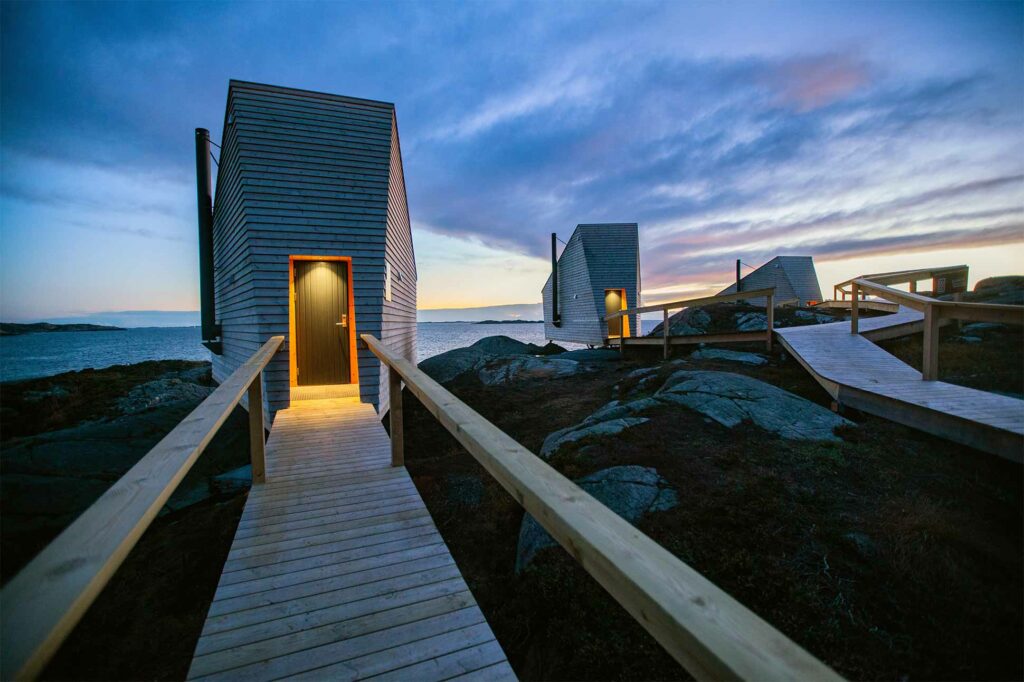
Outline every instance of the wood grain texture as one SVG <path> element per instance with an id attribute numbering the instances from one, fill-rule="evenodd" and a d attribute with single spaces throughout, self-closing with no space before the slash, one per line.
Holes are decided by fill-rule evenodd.
<path id="1" fill-rule="evenodd" d="M 372 406 L 351 398 L 300 401 L 278 412 L 267 445 L 267 483 L 251 490 L 189 671 L 189 679 L 359 679 L 380 674 L 402 679 L 437 680 L 503 665 L 503 680 L 515 678 L 404 467 L 394 466 L 388 437 Z"/>
<path id="2" fill-rule="evenodd" d="M 363 335 L 364 342 L 387 366 L 399 372 L 407 388 L 502 486 L 689 672 L 700 679 L 790 680 L 797 679 L 832 680 L 840 679 L 831 669 L 533 454 L 415 367 L 372 336 Z"/>
<path id="3" fill-rule="evenodd" d="M 885 332 L 892 330 L 904 334 L 922 331 L 925 322 L 923 313 L 902 307 L 899 313 L 859 319 L 859 333 L 850 333 L 850 325 L 844 322 L 778 329 L 774 333 L 784 346 L 834 398 L 858 409 L 1019 462 L 1024 456 L 1024 401 L 1014 398 L 938 381 L 923 380 L 922 374 L 873 343 L 872 338 L 893 338 Z M 930 338 L 937 337 L 937 327 L 933 321 Z M 937 344 L 930 344 L 932 352 L 937 351 Z"/>
<path id="4" fill-rule="evenodd" d="M 0 653 L 0 675 L 5 679 L 30 679 L 38 674 L 98 595 L 251 385 L 259 386 L 259 376 L 283 343 L 283 337 L 277 336 L 268 341 L 106 492 L 11 580 L 0 594 L 3 610 Z"/>

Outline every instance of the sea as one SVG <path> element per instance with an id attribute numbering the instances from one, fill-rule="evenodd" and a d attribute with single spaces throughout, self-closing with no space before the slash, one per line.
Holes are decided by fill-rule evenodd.
<path id="1" fill-rule="evenodd" d="M 142 327 L 110 332 L 49 332 L 0 337 L 0 381 L 13 381 L 47 376 L 90 368 L 101 368 L 122 364 L 132 364 L 148 360 L 172 359 L 209 360 L 209 353 L 201 344 L 200 327 Z M 544 345 L 543 323 L 484 324 L 461 322 L 419 323 L 417 333 L 418 361 L 460 347 L 468 346 L 486 336 L 503 335 L 528 343 Z M 657 322 L 644 320 L 643 327 L 647 332 Z M 559 343 L 569 349 L 583 347 L 576 344 Z"/>

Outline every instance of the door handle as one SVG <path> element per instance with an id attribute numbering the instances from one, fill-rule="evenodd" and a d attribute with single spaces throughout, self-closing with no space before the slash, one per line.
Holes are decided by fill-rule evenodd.
<path id="1" fill-rule="evenodd" d="M 335 326 L 347 327 L 347 315 L 342 315 L 342 318 L 340 322 L 334 323 L 337 325 Z"/>

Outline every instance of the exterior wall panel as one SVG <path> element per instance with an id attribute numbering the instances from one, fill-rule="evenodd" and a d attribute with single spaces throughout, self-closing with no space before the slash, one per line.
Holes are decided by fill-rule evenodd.
<path id="1" fill-rule="evenodd" d="M 222 381 L 273 335 L 286 336 L 285 346 L 264 372 L 265 408 L 269 417 L 289 404 L 290 387 L 289 348 L 289 255 L 347 256 L 352 259 L 351 295 L 354 300 L 356 333 L 372 333 L 415 361 L 416 274 L 393 104 L 235 81 L 230 82 L 215 205 L 214 234 L 215 290 L 218 322 L 222 325 L 223 355 L 213 357 L 215 379 Z M 383 383 L 379 363 L 369 350 L 358 350 L 360 399 L 378 404 Z M 384 301 L 385 258 L 403 273 L 390 303 Z"/>

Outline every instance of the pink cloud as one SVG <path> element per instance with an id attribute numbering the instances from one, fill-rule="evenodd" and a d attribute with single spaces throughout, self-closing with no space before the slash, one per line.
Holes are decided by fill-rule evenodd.
<path id="1" fill-rule="evenodd" d="M 872 76 L 871 71 L 866 63 L 849 55 L 841 54 L 798 58 L 786 61 L 775 69 L 767 78 L 769 85 L 777 91 L 779 99 L 785 104 L 794 106 L 800 112 L 810 111 L 838 100 L 870 82 Z"/>

